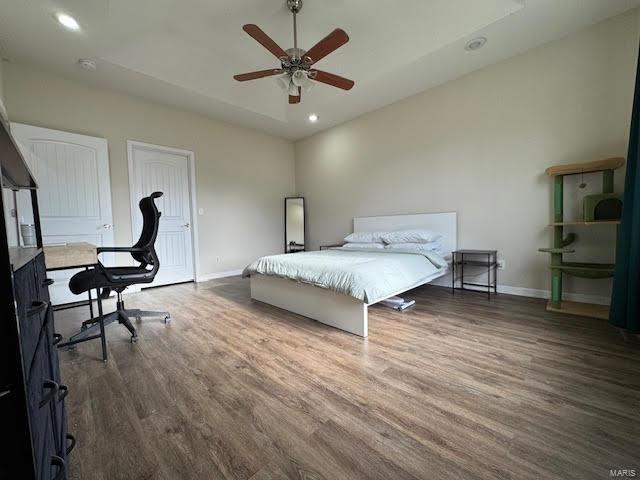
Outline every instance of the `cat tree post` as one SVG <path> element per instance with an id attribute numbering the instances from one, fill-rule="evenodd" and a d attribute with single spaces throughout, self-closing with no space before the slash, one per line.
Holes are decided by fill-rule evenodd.
<path id="1" fill-rule="evenodd" d="M 556 308 L 560 308 L 562 299 L 562 270 L 554 267 L 559 267 L 562 263 L 562 253 L 551 253 L 551 299 L 552 305 Z M 554 223 L 558 224 L 563 222 L 563 176 L 559 175 L 554 178 Z M 563 248 L 563 225 L 555 225 L 554 232 L 553 249 L 559 249 Z"/>

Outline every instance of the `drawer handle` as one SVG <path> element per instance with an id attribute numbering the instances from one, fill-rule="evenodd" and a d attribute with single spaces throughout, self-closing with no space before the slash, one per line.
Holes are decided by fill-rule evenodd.
<path id="1" fill-rule="evenodd" d="M 65 452 L 67 456 L 71 453 L 74 448 L 76 444 L 76 440 L 75 436 L 69 433 L 66 434 L 67 443 L 67 447 Z"/>
<path id="2" fill-rule="evenodd" d="M 42 282 L 42 286 L 45 287 L 51 286 L 55 281 L 53 279 L 47 278 Z"/>
<path id="3" fill-rule="evenodd" d="M 48 390 L 47 394 L 43 397 L 39 404 L 39 407 L 42 408 L 54 398 L 57 394 L 59 389 L 59 385 L 55 382 L 51 380 L 46 380 L 43 384 L 43 388 Z"/>
<path id="4" fill-rule="evenodd" d="M 60 402 L 64 400 L 68 393 L 68 386 L 61 384 L 58 387 L 58 402 Z"/>
<path id="5" fill-rule="evenodd" d="M 51 465 L 60 468 L 53 480 L 62 480 L 67 477 L 66 470 L 66 464 L 64 460 L 60 457 L 52 454 L 51 459 Z"/>
<path id="6" fill-rule="evenodd" d="M 53 336 L 53 340 L 52 345 L 55 346 L 63 339 L 63 337 L 62 335 L 58 333 L 54 333 Z"/>
<path id="7" fill-rule="evenodd" d="M 38 301 L 34 301 L 32 304 L 31 308 L 27 310 L 27 316 L 31 317 L 32 316 L 36 315 L 44 311 L 48 306 L 48 302 Z"/>

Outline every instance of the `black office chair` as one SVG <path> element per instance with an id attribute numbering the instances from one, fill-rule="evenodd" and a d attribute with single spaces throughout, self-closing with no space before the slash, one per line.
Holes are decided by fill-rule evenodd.
<path id="1" fill-rule="evenodd" d="M 126 309 L 122 297 L 122 292 L 130 285 L 153 282 L 160 265 L 154 246 L 158 232 L 160 213 L 155 204 L 155 199 L 162 196 L 163 192 L 155 192 L 144 198 L 138 203 L 143 217 L 143 227 L 139 240 L 131 247 L 101 247 L 97 249 L 98 255 L 105 252 L 128 252 L 139 265 L 127 267 L 106 267 L 99 262 L 95 268 L 77 273 L 69 280 L 69 287 L 72 292 L 77 295 L 93 289 L 97 289 L 98 317 L 83 322 L 80 332 L 70 338 L 70 341 L 59 345 L 59 347 L 70 347 L 81 342 L 101 338 L 103 360 L 107 361 L 105 326 L 117 321 L 125 326 L 131 334 L 131 342 L 136 342 L 138 338 L 136 330 L 131 322 L 131 318 L 135 318 L 139 321 L 142 317 L 163 317 L 166 325 L 172 318 L 168 312 L 147 311 L 136 309 Z M 108 298 L 112 289 L 117 293 L 117 308 L 115 312 L 103 315 L 102 306 L 102 299 Z"/>

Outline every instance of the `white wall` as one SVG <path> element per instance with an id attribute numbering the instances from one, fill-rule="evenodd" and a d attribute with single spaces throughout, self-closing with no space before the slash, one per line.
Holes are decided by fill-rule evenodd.
<path id="1" fill-rule="evenodd" d="M 543 171 L 550 165 L 594 160 L 612 156 L 626 156 L 638 43 L 638 14 L 637 10 L 397 103 L 296 143 L 296 190 L 307 199 L 308 229 L 307 238 L 311 248 L 336 241 L 351 231 L 353 216 L 458 211 L 459 248 L 497 248 L 507 267 L 500 274 L 500 284 L 529 289 L 549 289 L 549 256 L 536 251 L 540 247 L 551 246 L 551 182 Z M 596 256 L 613 261 L 613 248 L 602 248 L 602 243 L 613 245 L 613 228 L 600 226 L 579 231 L 578 258 Z M 589 281 L 569 278 L 566 290 L 603 296 L 610 291 L 610 280 Z M 580 202 L 577 193 L 567 193 L 568 210 Z M 618 192 L 623 184 L 623 172 L 615 173 Z M 590 185 L 600 185 L 600 178 L 588 178 Z"/>
<path id="2" fill-rule="evenodd" d="M 198 207 L 205 209 L 205 216 L 199 216 L 200 274 L 205 275 L 242 269 L 257 257 L 282 252 L 283 220 L 283 197 L 294 193 L 294 150 L 291 142 L 248 129 L 213 120 L 203 116 L 163 106 L 125 95 L 76 83 L 30 67 L 4 63 L 4 94 L 11 121 L 107 138 L 109 149 L 115 241 L 119 245 L 130 245 L 132 241 L 126 146 L 126 139 L 187 149 L 195 152 L 197 197 Z"/>
<path id="3" fill-rule="evenodd" d="M 3 80 L 3 76 L 4 62 L 0 56 L 0 118 L 5 119 L 6 119 L 7 113 L 5 108 L 4 91 Z"/>
<path id="4" fill-rule="evenodd" d="M 282 198 L 295 191 L 307 198 L 309 248 L 338 241 L 351 230 L 354 216 L 425 212 L 458 211 L 460 247 L 497 248 L 508 264 L 500 274 L 500 284 L 527 289 L 549 289 L 548 257 L 536 249 L 550 245 L 551 183 L 543 173 L 546 166 L 626 154 L 639 31 L 638 11 L 634 11 L 343 124 L 297 143 L 294 152 L 291 142 L 109 91 L 88 87 L 22 65 L 3 64 L 4 99 L 13 121 L 106 137 L 109 141 L 116 243 L 128 244 L 131 240 L 125 140 L 132 139 L 196 151 L 198 203 L 207 213 L 200 218 L 201 272 L 205 274 L 239 269 L 255 257 L 282 250 Z M 597 228 L 579 230 L 580 240 L 575 258 L 613 260 L 613 250 L 601 246 L 613 242 L 613 229 Z M 610 280 L 588 281 L 568 279 L 567 291 L 605 296 L 610 289 Z M 585 192 L 568 189 L 566 211 L 576 211 Z M 590 175 L 586 191 L 597 190 L 601 179 Z M 622 188 L 622 172 L 616 174 L 617 190 Z"/>

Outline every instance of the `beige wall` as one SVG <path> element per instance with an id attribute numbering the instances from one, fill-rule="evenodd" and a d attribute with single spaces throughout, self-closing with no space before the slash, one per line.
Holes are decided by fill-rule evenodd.
<path id="1" fill-rule="evenodd" d="M 11 63 L 4 65 L 4 87 L 6 104 L 12 121 L 107 138 L 109 149 L 115 241 L 119 245 L 130 245 L 131 229 L 126 146 L 126 139 L 187 149 L 195 152 L 196 164 L 197 205 L 205 210 L 205 215 L 199 217 L 200 275 L 241 269 L 258 256 L 282 252 L 283 222 L 283 197 L 294 193 L 294 151 L 292 143 L 262 133 L 212 120 L 202 116 L 147 102 L 143 100 L 73 82 L 27 67 Z"/>
<path id="2" fill-rule="evenodd" d="M 296 143 L 296 190 L 307 198 L 308 238 L 311 248 L 339 240 L 352 229 L 352 217 L 370 215 L 458 211 L 458 247 L 499 249 L 507 268 L 500 272 L 500 284 L 531 289 L 549 289 L 548 257 L 536 250 L 550 245 L 551 183 L 543 172 L 550 165 L 591 160 L 612 156 L 626 156 L 639 31 L 636 11 L 609 21 L 361 117 Z M 579 231 L 578 258 L 593 255 L 612 260 L 612 249 L 602 249 L 600 241 L 613 241 L 612 229 L 601 226 Z M 610 280 L 586 281 L 569 279 L 567 291 L 606 295 L 610 287 Z M 573 190 L 567 194 L 567 209 L 579 205 L 579 194 Z M 599 188 L 600 178 L 587 178 L 590 188 Z M 618 191 L 622 185 L 622 173 L 617 173 Z"/>
<path id="3" fill-rule="evenodd" d="M 4 115 L 4 113 L 2 109 L 5 105 L 4 93 L 3 82 L 3 78 L 4 62 L 0 56 L 0 117 Z"/>
<path id="4" fill-rule="evenodd" d="M 549 289 L 548 258 L 536 249 L 550 245 L 551 183 L 543 173 L 546 166 L 626 154 L 639 30 L 637 10 L 361 117 L 297 143 L 294 151 L 291 142 L 127 96 L 75 83 L 24 66 L 4 63 L 3 80 L 5 103 L 13 121 L 104 137 L 109 141 L 116 244 L 127 244 L 131 241 L 126 149 L 128 139 L 194 150 L 197 158 L 197 202 L 207 213 L 200 218 L 201 275 L 236 270 L 260 255 L 278 252 L 282 249 L 282 197 L 296 191 L 307 197 L 309 247 L 337 241 L 351 231 L 354 216 L 447 211 L 458 211 L 459 247 L 498 249 L 507 266 L 500 274 L 500 284 L 527 289 Z M 580 238 L 574 260 L 594 258 L 612 262 L 613 250 L 601 246 L 614 240 L 612 228 L 596 227 L 578 231 Z M 565 209 L 576 216 L 583 194 L 599 189 L 600 178 L 587 175 L 588 188 L 579 192 L 576 178 L 567 192 Z M 611 282 L 569 279 L 567 291 L 607 296 Z M 617 172 L 617 190 L 622 188 L 622 172 Z"/>

